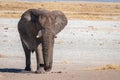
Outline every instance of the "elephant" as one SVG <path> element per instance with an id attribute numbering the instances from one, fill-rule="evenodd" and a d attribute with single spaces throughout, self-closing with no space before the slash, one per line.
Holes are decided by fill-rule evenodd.
<path id="1" fill-rule="evenodd" d="M 56 37 L 56 35 L 64 29 L 68 22 L 67 18 L 63 12 L 58 10 L 54 10 L 52 11 L 41 8 L 37 9 L 29 9 L 24 12 L 21 17 L 18 23 L 18 30 L 22 45 L 25 55 L 25 66 L 26 64 L 24 71 L 31 71 L 31 53 L 35 52 L 36 54 L 36 56 L 37 68 L 35 72 L 38 73 L 44 73 L 50 71 L 51 71 L 53 62 L 53 55 L 54 41 Z"/>

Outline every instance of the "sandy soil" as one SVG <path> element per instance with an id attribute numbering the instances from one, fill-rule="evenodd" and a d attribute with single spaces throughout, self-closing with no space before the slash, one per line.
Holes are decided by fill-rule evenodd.
<path id="1" fill-rule="evenodd" d="M 68 3 L 60 2 L 19 2 L 15 1 L 13 2 L 9 1 L 11 2 L 5 1 L 7 2 L 0 1 L 0 17 L 18 18 L 19 18 L 24 11 L 31 8 L 45 8 L 51 10 L 60 10 L 64 12 L 70 20 L 72 18 L 77 19 L 94 20 L 120 20 L 120 3 L 105 3 L 89 2 L 66 2 Z"/>
<path id="2" fill-rule="evenodd" d="M 88 70 L 86 68 L 86 70 L 81 67 L 81 65 L 77 64 L 62 64 L 54 63 L 53 70 L 51 72 L 43 74 L 35 74 L 34 72 L 28 73 L 24 73 L 20 72 L 22 71 L 24 66 L 23 65 L 24 59 L 20 58 L 11 57 L 13 58 L 11 60 L 10 58 L 6 59 L 4 58 L 0 60 L 3 60 L 0 64 L 4 64 L 2 65 L 0 65 L 0 80 L 27 80 L 25 79 L 30 80 L 34 80 L 32 79 L 36 80 L 40 79 L 45 80 L 57 80 L 55 79 L 60 80 L 119 80 L 120 78 L 120 71 L 114 70 L 115 69 L 110 69 L 110 68 L 106 70 L 93 70 L 95 69 L 91 70 L 92 69 Z M 9 64 L 8 62 L 8 60 L 10 60 Z M 8 63 L 8 64 L 3 63 L 5 62 Z M 34 68 L 35 68 L 35 66 L 31 66 Z M 14 65 L 15 64 L 17 65 Z"/>

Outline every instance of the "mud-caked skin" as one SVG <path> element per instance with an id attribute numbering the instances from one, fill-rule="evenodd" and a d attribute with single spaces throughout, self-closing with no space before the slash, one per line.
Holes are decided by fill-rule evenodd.
<path id="1" fill-rule="evenodd" d="M 36 73 L 44 73 L 46 71 L 50 71 L 52 69 L 53 57 L 54 38 L 56 37 L 56 34 L 60 32 L 67 24 L 67 19 L 64 14 L 60 11 L 54 10 L 56 11 L 51 11 L 43 9 L 30 9 L 28 10 L 22 14 L 21 18 L 18 24 L 18 29 L 20 36 L 20 37 L 25 54 L 26 61 L 26 65 L 25 70 L 27 71 L 31 71 L 31 52 L 34 52 L 35 50 L 37 63 L 37 68 Z"/>

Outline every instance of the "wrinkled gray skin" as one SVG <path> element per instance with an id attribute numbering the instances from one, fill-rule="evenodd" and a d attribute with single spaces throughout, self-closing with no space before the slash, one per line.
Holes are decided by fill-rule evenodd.
<path id="1" fill-rule="evenodd" d="M 67 24 L 67 19 L 64 14 L 60 11 L 50 11 L 43 9 L 30 9 L 23 13 L 23 16 L 22 14 L 21 18 L 18 24 L 18 29 L 20 36 L 23 47 L 25 53 L 26 63 L 25 71 L 31 71 L 31 52 L 34 52 L 35 50 L 36 54 L 37 64 L 37 68 L 36 73 L 44 73 L 46 71 L 50 71 L 52 67 L 53 59 L 53 51 L 54 43 L 54 39 L 56 36 L 56 34 L 60 32 Z"/>

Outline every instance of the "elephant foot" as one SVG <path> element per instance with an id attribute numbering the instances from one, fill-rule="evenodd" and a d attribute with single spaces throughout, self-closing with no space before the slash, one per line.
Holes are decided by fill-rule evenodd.
<path id="1" fill-rule="evenodd" d="M 53 67 L 45 67 L 44 69 L 46 72 L 50 72 L 52 68 Z"/>
<path id="2" fill-rule="evenodd" d="M 30 69 L 32 68 L 28 68 L 26 67 L 25 69 L 20 72 L 25 73 L 32 73 L 34 72 Z"/>
<path id="3" fill-rule="evenodd" d="M 35 72 L 31 71 L 22 70 L 21 73 L 33 73 Z"/>
<path id="4" fill-rule="evenodd" d="M 31 68 L 29 67 L 25 67 L 25 71 L 31 71 Z"/>
<path id="5" fill-rule="evenodd" d="M 35 71 L 35 73 L 40 74 L 44 74 L 45 72 L 44 68 L 42 67 L 43 68 L 39 68 L 39 69 Z"/>

